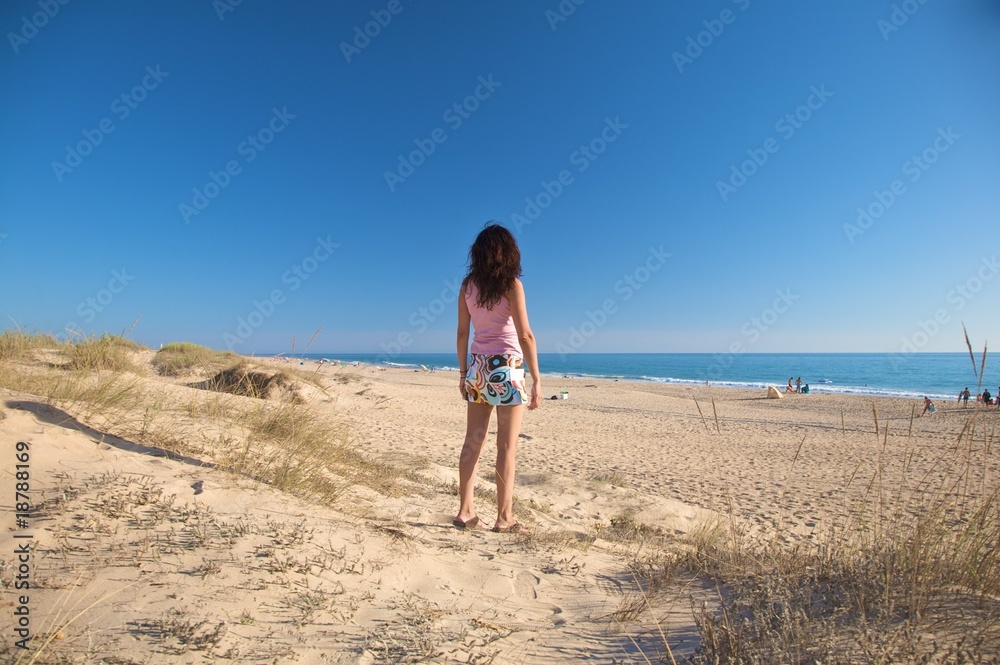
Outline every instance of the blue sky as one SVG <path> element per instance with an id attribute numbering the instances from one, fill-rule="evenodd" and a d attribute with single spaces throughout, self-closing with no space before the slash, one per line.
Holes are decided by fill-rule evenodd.
<path id="1" fill-rule="evenodd" d="M 454 281 L 463 274 L 468 246 L 488 219 L 514 229 L 521 244 L 530 318 L 542 350 L 686 352 L 887 351 L 961 351 L 963 320 L 976 346 L 1000 333 L 997 216 L 1000 205 L 1000 3 L 991 0 L 825 1 L 779 4 L 748 0 L 685 3 L 641 2 L 438 3 L 404 0 L 340 3 L 197 1 L 95 3 L 15 0 L 0 9 L 0 79 L 8 97 L 0 116 L 3 170 L 0 187 L 0 310 L 4 326 L 49 331 L 119 332 L 139 317 L 131 336 L 151 346 L 180 339 L 251 354 L 299 349 L 322 326 L 310 352 L 451 352 L 454 348 Z"/>

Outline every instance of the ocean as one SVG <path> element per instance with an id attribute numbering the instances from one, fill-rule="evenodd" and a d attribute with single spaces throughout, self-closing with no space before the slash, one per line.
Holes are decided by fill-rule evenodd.
<path id="1" fill-rule="evenodd" d="M 782 389 L 789 379 L 801 378 L 816 393 L 835 393 L 912 398 L 926 396 L 940 400 L 954 400 L 966 386 L 975 396 L 978 380 L 968 353 L 918 353 L 908 354 L 864 353 L 701 354 L 695 353 L 673 354 L 624 353 L 612 354 L 575 353 L 571 354 L 543 353 L 538 355 L 542 375 L 690 384 L 704 384 L 706 380 L 715 385 L 735 387 L 762 388 L 772 384 Z M 401 354 L 391 357 L 381 354 L 328 354 L 297 354 L 297 358 L 419 368 L 423 366 L 440 370 L 457 371 L 455 354 Z M 1000 385 L 1000 375 L 992 358 L 987 358 L 983 387 L 995 395 Z M 976 352 L 976 369 L 978 373 L 982 352 Z"/>

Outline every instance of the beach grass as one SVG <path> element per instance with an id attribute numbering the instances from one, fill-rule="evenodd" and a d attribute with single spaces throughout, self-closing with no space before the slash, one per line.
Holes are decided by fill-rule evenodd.
<path id="1" fill-rule="evenodd" d="M 217 371 L 225 367 L 236 365 L 241 361 L 241 357 L 234 353 L 216 351 L 203 346 L 187 342 L 174 342 L 163 345 L 153 358 L 152 364 L 161 376 L 176 377 L 188 373 Z"/>
<path id="2" fill-rule="evenodd" d="M 322 385 L 318 378 L 290 368 L 274 369 L 253 364 L 235 354 L 218 352 L 186 342 L 167 345 L 153 357 L 152 365 L 160 375 L 172 377 L 192 371 L 209 373 L 225 367 L 199 385 L 197 392 L 184 391 L 183 397 L 149 388 L 143 363 L 135 355 L 148 349 L 118 335 L 103 335 L 60 344 L 49 336 L 9 332 L 0 337 L 0 387 L 43 398 L 47 404 L 63 411 L 66 422 L 157 448 L 170 455 L 197 456 L 238 478 L 249 478 L 313 501 L 332 502 L 350 485 L 363 484 L 391 494 L 408 478 L 408 470 L 360 453 L 352 446 L 350 426 L 345 422 L 331 422 L 299 397 L 300 384 Z M 33 350 L 51 350 L 55 355 L 42 365 L 31 362 Z"/>
<path id="3" fill-rule="evenodd" d="M 850 518 L 807 540 L 785 542 L 772 533 L 750 529 L 733 517 L 708 519 L 680 540 L 660 537 L 655 527 L 637 523 L 628 514 L 615 519 L 602 536 L 643 542 L 646 554 L 632 563 L 639 592 L 626 597 L 614 615 L 619 623 L 638 621 L 648 613 L 656 623 L 657 600 L 663 590 L 696 576 L 714 587 L 714 602 L 704 603 L 696 616 L 701 645 L 690 662 L 711 663 L 997 662 L 1000 637 L 1000 489 L 982 493 L 986 460 L 993 451 L 993 430 L 977 426 L 974 414 L 951 447 L 941 455 L 952 463 L 940 466 L 941 473 L 914 477 L 880 464 Z M 661 654 L 645 654 L 668 662 L 672 657 L 668 635 Z"/>
<path id="4" fill-rule="evenodd" d="M 67 369 L 86 371 L 95 370 L 108 370 L 120 372 L 128 371 L 135 373 L 140 371 L 138 367 L 133 360 L 132 353 L 146 348 L 122 336 L 105 334 L 98 337 L 93 336 L 68 343 L 62 348 L 68 358 Z"/>
<path id="5" fill-rule="evenodd" d="M 324 502 L 334 501 L 351 482 L 344 472 L 346 457 L 343 453 L 348 443 L 348 430 L 344 424 L 329 423 L 318 417 L 304 405 L 285 402 L 272 403 L 262 402 L 238 413 L 233 423 L 246 433 L 237 446 L 224 446 L 218 455 L 220 467 L 238 476 L 246 476 L 308 499 Z"/>
<path id="6" fill-rule="evenodd" d="M 53 335 L 42 333 L 27 333 L 20 330 L 9 330 L 0 334 L 0 363 L 25 359 L 33 350 L 55 348 L 59 346 L 59 342 Z"/>

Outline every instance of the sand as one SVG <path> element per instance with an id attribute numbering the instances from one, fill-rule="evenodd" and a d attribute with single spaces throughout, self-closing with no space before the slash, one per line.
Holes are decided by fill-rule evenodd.
<path id="1" fill-rule="evenodd" d="M 910 474 L 918 476 L 952 462 L 959 433 L 974 409 L 940 403 L 935 414 L 921 416 L 921 401 L 814 393 L 767 400 L 762 390 L 543 377 L 543 392 L 549 397 L 568 391 L 568 400 L 545 400 L 539 410 L 525 414 L 518 460 L 518 496 L 551 505 L 559 526 L 584 530 L 625 510 L 639 511 L 640 520 L 684 530 L 705 511 L 735 514 L 746 521 L 786 530 L 789 538 L 801 538 L 822 529 L 823 524 L 846 518 L 880 465 L 885 472 L 896 471 L 908 460 Z M 389 400 L 370 411 L 372 399 L 342 399 L 340 409 L 359 420 L 372 450 L 390 454 L 413 453 L 443 467 L 453 466 L 464 429 L 464 411 L 452 373 L 365 370 L 373 392 Z M 996 410 L 982 411 L 987 422 L 998 421 Z M 996 478 L 996 458 L 986 468 L 987 477 Z M 480 506 L 485 518 L 496 517 L 490 506 Z M 432 395 L 435 406 L 429 410 L 427 399 Z"/>
<path id="2" fill-rule="evenodd" d="M 358 482 L 327 506 L 302 500 L 261 483 L 213 468 L 196 455 L 168 455 L 136 436 L 123 440 L 36 396 L 0 390 L 3 510 L 0 656 L 19 656 L 12 618 L 21 591 L 14 590 L 16 535 L 32 535 L 31 645 L 52 661 L 142 663 L 207 662 L 386 663 L 426 661 L 466 663 L 637 662 L 664 652 L 662 630 L 677 657 L 694 652 L 698 640 L 693 607 L 712 600 L 714 591 L 698 580 L 659 597 L 654 608 L 623 621 L 620 610 L 639 595 L 632 569 L 640 544 L 608 536 L 616 522 L 650 527 L 679 541 L 721 518 L 789 544 L 823 537 L 899 477 L 934 480 L 960 461 L 958 446 L 982 446 L 983 454 L 965 476 L 973 492 L 995 489 L 1000 461 L 986 450 L 988 431 L 1000 418 L 995 410 L 978 415 L 980 434 L 958 439 L 973 410 L 940 403 L 936 414 L 920 417 L 918 401 L 815 394 L 764 400 L 764 391 L 544 377 L 545 397 L 568 391 L 568 400 L 547 400 L 524 418 L 516 486 L 518 517 L 534 529 L 531 537 L 454 528 L 456 467 L 466 419 L 455 373 L 308 364 L 324 388 L 309 403 L 348 426 L 356 449 L 405 469 L 418 481 L 387 495 Z M 29 441 L 33 515 L 26 530 L 14 527 L 14 446 Z M 140 378 L 147 392 L 185 397 L 189 382 L 149 375 Z M 494 447 L 488 442 L 480 468 L 480 487 L 491 488 Z M 476 508 L 487 525 L 495 519 L 495 506 L 483 495 Z"/>

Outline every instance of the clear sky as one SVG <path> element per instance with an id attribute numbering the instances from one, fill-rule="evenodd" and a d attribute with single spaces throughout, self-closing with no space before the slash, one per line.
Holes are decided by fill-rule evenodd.
<path id="1" fill-rule="evenodd" d="M 0 115 L 0 309 L 3 326 L 46 331 L 120 332 L 140 317 L 131 335 L 149 346 L 180 339 L 246 353 L 297 350 L 322 326 L 310 352 L 451 352 L 454 348 L 454 283 L 464 272 L 468 247 L 485 222 L 494 218 L 514 230 L 521 244 L 529 315 L 542 351 L 627 352 L 810 351 L 903 351 L 962 351 L 963 320 L 977 349 L 989 337 L 1000 342 L 1000 2 L 993 0 L 819 0 L 803 3 L 724 0 L 700 3 L 587 0 L 499 3 L 390 0 L 331 2 L 10 0 L 0 9 L 0 77 L 5 100 Z"/>

